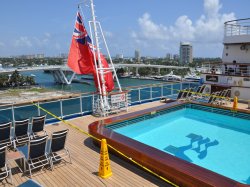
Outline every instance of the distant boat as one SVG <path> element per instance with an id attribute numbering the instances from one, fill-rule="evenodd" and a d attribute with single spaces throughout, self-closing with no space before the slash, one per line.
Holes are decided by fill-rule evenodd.
<path id="1" fill-rule="evenodd" d="M 197 82 L 199 82 L 201 78 L 195 74 L 193 73 L 191 74 L 189 74 L 184 77 L 184 81 Z"/>
<path id="2" fill-rule="evenodd" d="M 118 75 L 118 78 L 131 78 L 133 76 L 127 73 L 123 73 L 125 74 Z"/>
<path id="3" fill-rule="evenodd" d="M 163 79 L 164 76 L 150 76 L 153 78 L 157 80 L 159 80 Z"/>
<path id="4" fill-rule="evenodd" d="M 117 78 L 131 78 L 133 76 L 129 75 L 121 75 Z"/>
<path id="5" fill-rule="evenodd" d="M 170 72 L 170 73 L 162 77 L 162 80 L 169 81 L 181 81 L 182 80 L 181 76 L 175 75 L 174 76 L 173 71 Z"/>

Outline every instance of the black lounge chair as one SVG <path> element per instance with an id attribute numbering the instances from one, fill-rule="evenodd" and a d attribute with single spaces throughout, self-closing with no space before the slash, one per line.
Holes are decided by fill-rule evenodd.
<path id="1" fill-rule="evenodd" d="M 41 169 L 45 167 L 43 166 L 50 165 L 50 160 L 46 151 L 47 142 L 48 136 L 42 136 L 32 139 L 28 144 L 28 146 L 19 147 L 18 150 L 22 152 L 25 156 L 25 160 L 29 168 L 29 173 L 31 178 L 32 176 L 32 172 L 30 172 L 34 169 L 41 168 Z"/>
<path id="2" fill-rule="evenodd" d="M 29 128 L 28 129 L 29 125 L 29 119 L 24 119 L 26 120 L 15 121 L 14 124 L 14 137 L 15 149 L 18 146 L 28 143 L 30 141 Z"/>
<path id="3" fill-rule="evenodd" d="M 181 99 L 184 93 L 184 91 L 182 90 L 180 90 L 177 96 L 176 100 Z"/>
<path id="4" fill-rule="evenodd" d="M 42 115 L 44 116 L 40 116 L 32 117 L 31 126 L 32 126 L 31 131 L 31 133 L 32 137 L 36 137 L 38 133 L 43 132 L 43 135 L 47 135 L 47 133 L 44 129 L 46 117 L 46 115 Z"/>
<path id="5" fill-rule="evenodd" d="M 69 151 L 65 146 L 67 138 L 67 135 L 69 130 L 67 129 L 65 130 L 60 131 L 52 133 L 51 143 L 50 152 L 50 156 L 52 169 L 53 171 L 53 162 L 57 162 L 61 160 L 65 157 L 69 157 L 69 163 L 73 163 L 71 161 L 71 156 Z"/>
<path id="6" fill-rule="evenodd" d="M 210 96 L 207 102 L 209 104 L 215 104 L 216 100 L 217 100 L 220 93 L 221 92 L 216 92 Z"/>
<path id="7" fill-rule="evenodd" d="M 178 94 L 177 99 L 180 100 L 186 100 L 188 95 L 189 91 L 188 89 L 185 89 L 181 91 L 183 92 L 182 95 L 181 94 L 180 98 L 178 98 L 179 96 Z"/>
<path id="8" fill-rule="evenodd" d="M 13 144 L 10 134 L 11 134 L 11 128 L 12 122 L 9 122 L 5 123 L 1 123 L 0 126 L 0 147 L 7 146 L 9 149 Z"/>
<path id="9" fill-rule="evenodd" d="M 202 88 L 202 86 L 199 86 L 196 91 L 197 93 L 201 93 L 200 92 Z"/>
<path id="10" fill-rule="evenodd" d="M 217 103 L 218 105 L 222 105 L 226 104 L 231 101 L 230 94 L 231 96 L 231 90 L 229 89 L 227 89 L 223 91 L 223 94 L 221 94 L 221 98 L 219 99 Z"/>
<path id="11" fill-rule="evenodd" d="M 0 181 L 3 181 L 1 180 L 6 179 L 6 181 L 9 176 L 11 180 L 11 184 L 13 183 L 12 178 L 12 174 L 11 170 L 8 165 L 8 162 L 6 158 L 7 146 L 3 146 L 5 147 L 1 147 L 0 150 Z"/>
<path id="12" fill-rule="evenodd" d="M 197 89 L 193 95 L 192 93 L 192 97 L 191 95 L 190 100 L 201 99 L 204 97 L 202 95 L 204 88 L 207 86 L 203 85 L 201 87 L 200 85 Z"/>

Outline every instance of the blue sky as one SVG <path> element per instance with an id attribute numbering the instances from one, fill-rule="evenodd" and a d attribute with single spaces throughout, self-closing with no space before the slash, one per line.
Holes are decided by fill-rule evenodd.
<path id="1" fill-rule="evenodd" d="M 179 42 L 192 42 L 195 57 L 220 57 L 222 53 L 223 23 L 228 20 L 250 17 L 249 12 L 250 0 L 145 0 L 128 0 L 124 1 L 114 0 L 95 0 L 97 19 L 101 22 L 112 57 L 118 54 L 124 54 L 124 56 L 134 56 L 135 49 L 140 50 L 142 56 L 164 57 L 167 53 L 178 54 Z M 76 15 L 78 0 L 45 0 L 41 1 L 27 0 L 13 0 L 11 1 L 1 1 L 0 6 L 0 56 L 4 56 L 43 53 L 47 56 L 55 56 L 61 53 L 68 53 Z M 82 6 L 85 20 L 85 26 L 90 16 L 90 11 L 88 7 Z"/>

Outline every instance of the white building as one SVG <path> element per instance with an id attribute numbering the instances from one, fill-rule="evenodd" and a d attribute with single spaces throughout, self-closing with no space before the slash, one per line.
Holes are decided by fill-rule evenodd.
<path id="1" fill-rule="evenodd" d="M 173 55 L 171 53 L 167 53 L 166 55 L 166 59 L 169 60 L 173 60 Z"/>
<path id="2" fill-rule="evenodd" d="M 140 63 L 141 59 L 141 55 L 139 50 L 135 50 L 135 58 L 137 61 L 137 63 Z"/>
<path id="3" fill-rule="evenodd" d="M 192 45 L 189 43 L 185 42 L 181 42 L 180 45 L 180 58 L 179 60 L 180 64 L 185 64 L 192 63 L 193 59 L 193 52 Z"/>

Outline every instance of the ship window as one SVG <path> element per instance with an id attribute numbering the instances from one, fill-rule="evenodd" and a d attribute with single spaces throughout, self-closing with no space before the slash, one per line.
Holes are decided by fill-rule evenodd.
<path id="1" fill-rule="evenodd" d="M 228 53 L 226 53 L 226 56 L 228 56 Z"/>

